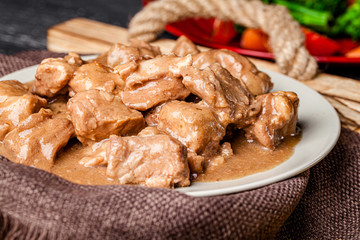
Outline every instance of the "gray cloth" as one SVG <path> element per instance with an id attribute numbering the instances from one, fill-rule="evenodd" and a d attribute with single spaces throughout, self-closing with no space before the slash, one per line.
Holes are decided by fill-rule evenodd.
<path id="1" fill-rule="evenodd" d="M 273 239 L 360 239 L 360 183 L 360 135 L 343 128 L 340 139 L 333 151 L 321 162 L 310 170 L 290 179 L 261 188 L 230 195 L 209 197 L 191 197 L 172 190 L 131 186 L 85 186 L 71 183 L 47 172 L 26 166 L 13 163 L 0 156 L 0 239 Z M 44 51 L 32 51 L 10 56 L 0 55 L 0 76 L 18 69 L 38 63 L 42 58 L 60 55 Z"/>

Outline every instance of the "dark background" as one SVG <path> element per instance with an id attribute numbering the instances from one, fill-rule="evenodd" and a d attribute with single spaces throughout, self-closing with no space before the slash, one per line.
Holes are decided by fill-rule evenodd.
<path id="1" fill-rule="evenodd" d="M 7 54 L 13 54 L 21 51 L 39 49 L 46 49 L 46 33 L 48 28 L 69 19 L 77 17 L 84 17 L 123 27 L 127 27 L 130 20 L 142 7 L 142 0 L 0 0 L 0 53 Z M 320 70 L 330 73 L 360 79 L 360 66 L 336 65 L 321 65 Z M 165 33 L 160 37 L 174 38 L 172 35 Z"/>

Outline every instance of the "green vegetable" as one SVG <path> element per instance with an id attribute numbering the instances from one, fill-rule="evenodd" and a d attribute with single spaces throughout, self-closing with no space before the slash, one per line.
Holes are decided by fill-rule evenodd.
<path id="1" fill-rule="evenodd" d="M 349 7 L 344 14 L 340 15 L 336 20 L 335 26 L 333 27 L 332 32 L 334 34 L 345 34 L 351 37 L 355 40 L 356 40 L 360 39 L 360 0 L 357 0 L 354 4 Z"/>
<path id="2" fill-rule="evenodd" d="M 330 14 L 335 17 L 336 16 L 344 12 L 346 8 L 346 1 L 344 0 L 288 0 L 287 2 L 298 4 L 307 8 L 315 10 L 328 12 Z"/>
<path id="3" fill-rule="evenodd" d="M 274 0 L 273 3 L 287 7 L 289 11 L 293 18 L 299 22 L 301 24 L 321 32 L 328 32 L 333 21 L 333 16 L 330 12 L 326 11 L 322 11 L 311 9 L 302 5 L 288 1 L 282 0 Z M 313 2 L 311 1 L 302 1 L 305 2 Z"/>
<path id="4" fill-rule="evenodd" d="M 237 34 L 242 35 L 242 34 L 246 28 L 243 26 L 236 24 L 234 24 L 235 32 L 236 30 Z"/>

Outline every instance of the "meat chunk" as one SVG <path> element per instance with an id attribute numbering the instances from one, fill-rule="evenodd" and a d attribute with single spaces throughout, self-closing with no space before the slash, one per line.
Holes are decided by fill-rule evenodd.
<path id="1" fill-rule="evenodd" d="M 223 68 L 217 63 L 216 63 L 202 70 L 200 70 L 194 67 L 188 67 L 183 69 L 182 73 L 184 77 L 183 80 L 184 85 L 194 94 L 198 96 L 209 106 L 216 112 L 222 124 L 226 126 L 231 123 L 236 125 L 240 128 L 248 124 L 248 122 L 250 115 L 254 115 L 251 111 L 249 106 L 252 99 L 251 95 L 227 70 Z"/>
<path id="2" fill-rule="evenodd" d="M 225 135 L 225 130 L 209 107 L 203 106 L 199 104 L 190 103 L 178 101 L 173 101 L 166 104 L 162 107 L 158 117 L 159 122 L 157 128 L 169 134 L 173 137 L 177 139 L 188 148 L 188 160 L 192 172 L 202 172 L 204 169 L 205 161 L 216 154 L 220 147 L 219 142 Z"/>
<path id="3" fill-rule="evenodd" d="M 48 58 L 43 60 L 37 69 L 34 83 L 33 87 L 33 91 L 39 95 L 48 97 L 52 97 L 60 93 L 68 83 L 73 76 L 75 70 L 83 63 L 79 55 L 75 53 L 71 53 L 63 58 Z"/>
<path id="4" fill-rule="evenodd" d="M 52 114 L 51 110 L 41 109 L 38 113 L 34 113 L 18 125 L 15 129 L 8 133 L 4 139 L 4 145 L 8 154 L 15 162 L 32 166 L 46 170 L 50 170 L 54 163 L 54 160 L 58 151 L 67 144 L 69 140 L 74 134 L 74 130 L 73 126 L 69 120 L 63 118 L 51 119 Z"/>
<path id="5" fill-rule="evenodd" d="M 68 101 L 67 108 L 70 118 L 74 125 L 77 137 L 82 143 L 87 144 L 90 142 L 96 142 L 109 137 L 111 134 L 124 135 L 129 135 L 138 133 L 144 126 L 144 119 L 141 113 L 135 110 L 129 109 L 124 105 L 119 96 L 114 95 L 103 91 L 94 89 L 78 93 Z"/>
<path id="6" fill-rule="evenodd" d="M 182 83 L 181 69 L 186 66 L 190 66 L 192 61 L 190 56 L 184 58 L 172 56 L 164 56 L 140 62 L 136 71 L 129 74 L 125 81 L 125 87 L 122 100 L 128 106 L 137 110 L 144 111 L 164 102 L 177 99 L 182 100 L 186 98 L 190 93 Z"/>
<path id="7" fill-rule="evenodd" d="M 158 116 L 160 112 L 161 108 L 164 104 L 162 104 L 144 113 L 144 115 L 145 121 L 148 126 L 156 126 L 158 123 Z"/>
<path id="8" fill-rule="evenodd" d="M 97 62 L 93 62 L 91 63 L 85 64 L 78 68 L 78 70 L 74 73 L 74 77 L 69 81 L 70 92 L 70 96 L 74 96 L 76 93 L 92 89 L 97 89 L 111 93 L 117 94 L 118 92 L 122 90 L 124 86 L 124 82 L 120 78 L 118 74 L 112 72 L 112 69 L 101 64 Z"/>
<path id="9" fill-rule="evenodd" d="M 200 53 L 199 49 L 196 46 L 191 40 L 186 37 L 187 36 L 181 35 L 176 41 L 176 43 L 172 51 L 175 55 L 182 57 L 188 55 L 188 54 L 193 55 Z"/>
<path id="10" fill-rule="evenodd" d="M 84 62 L 81 58 L 80 55 L 74 52 L 69 52 L 64 58 L 65 61 L 70 64 L 74 66 L 79 67 L 83 64 L 84 64 Z"/>
<path id="11" fill-rule="evenodd" d="M 117 178 L 123 184 L 143 184 L 152 187 L 163 187 L 167 188 L 177 186 L 187 186 L 190 184 L 189 177 L 189 170 L 186 155 L 186 149 L 181 143 L 167 135 L 139 136 L 123 137 L 112 135 L 110 141 L 107 151 L 107 160 L 108 164 L 107 171 L 107 176 L 111 178 Z"/>
<path id="12" fill-rule="evenodd" d="M 2 140 L 6 133 L 11 130 L 15 128 L 19 123 L 28 117 L 33 113 L 38 112 L 40 108 L 46 106 L 47 102 L 46 99 L 40 97 L 32 94 L 27 90 L 23 84 L 15 80 L 7 80 L 5 81 L 0 81 L 0 117 L 2 137 L 0 135 L 0 140 Z"/>
<path id="13" fill-rule="evenodd" d="M 166 134 L 155 127 L 151 126 L 149 126 L 145 128 L 138 133 L 138 136 L 150 136 L 157 135 Z"/>
<path id="14" fill-rule="evenodd" d="M 152 45 L 144 41 L 136 39 L 132 39 L 130 45 L 130 46 L 135 47 L 139 49 L 140 55 L 142 59 L 149 59 L 154 58 L 157 56 L 162 55 L 160 48 L 160 47 Z"/>
<path id="15" fill-rule="evenodd" d="M 105 139 L 101 141 L 100 141 L 85 147 L 82 152 L 83 158 L 78 162 L 86 167 L 90 167 L 102 165 L 106 166 L 107 164 L 106 155 L 106 151 L 109 143 L 109 139 Z"/>
<path id="16" fill-rule="evenodd" d="M 122 98 L 124 102 L 128 107 L 142 111 L 144 111 L 150 108 L 167 101 L 175 99 L 184 100 L 190 93 L 184 86 L 180 78 L 168 77 L 164 77 L 164 78 L 148 82 L 142 86 L 132 90 L 125 89 L 123 93 Z"/>
<path id="17" fill-rule="evenodd" d="M 203 69 L 209 66 L 214 63 L 219 63 L 222 67 L 226 69 L 230 72 L 232 76 L 241 81 L 241 84 L 245 84 L 250 92 L 254 95 L 258 95 L 263 94 L 268 92 L 272 89 L 273 85 L 268 75 L 258 70 L 254 64 L 245 57 L 231 51 L 222 49 L 223 50 L 211 50 L 204 52 L 202 52 L 194 56 L 194 61 L 193 66 L 198 68 Z"/>
<path id="18" fill-rule="evenodd" d="M 261 111 L 254 123 L 244 129 L 246 132 L 246 138 L 257 141 L 264 146 L 270 149 L 274 149 L 281 141 L 284 137 L 296 134 L 296 125 L 298 117 L 297 111 L 299 100 L 296 94 L 292 92 L 288 92 L 278 91 L 279 92 L 270 93 L 258 96 L 254 105 L 261 105 Z"/>
<path id="19" fill-rule="evenodd" d="M 95 61 L 111 67 L 114 67 L 118 65 L 123 64 L 134 61 L 145 59 L 150 59 L 155 57 L 161 55 L 160 48 L 149 44 L 145 42 L 137 40 L 133 40 L 130 47 L 119 43 L 115 44 L 105 53 L 98 57 Z"/>

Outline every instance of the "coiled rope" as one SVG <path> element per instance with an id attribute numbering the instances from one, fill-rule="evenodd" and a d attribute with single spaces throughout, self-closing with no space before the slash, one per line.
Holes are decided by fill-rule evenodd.
<path id="1" fill-rule="evenodd" d="M 158 0 L 150 3 L 142 10 L 133 17 L 129 25 L 129 39 L 135 38 L 146 41 L 151 41 L 156 39 L 157 35 L 165 29 L 166 24 L 175 22 L 183 19 L 199 17 L 204 18 L 210 18 L 215 17 L 221 20 L 228 21 L 232 21 L 237 24 L 250 28 L 260 28 L 269 35 L 270 42 L 276 62 L 283 73 L 300 80 L 307 80 L 313 78 L 317 71 L 317 64 L 314 58 L 309 54 L 304 45 L 304 37 L 299 25 L 291 16 L 285 7 L 277 5 L 268 5 L 256 0 Z"/>

